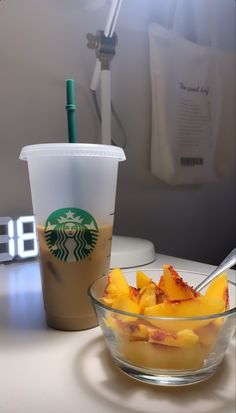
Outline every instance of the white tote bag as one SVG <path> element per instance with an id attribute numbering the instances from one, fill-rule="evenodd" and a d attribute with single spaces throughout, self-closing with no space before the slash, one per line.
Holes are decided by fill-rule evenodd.
<path id="1" fill-rule="evenodd" d="M 213 181 L 224 175 L 228 175 L 234 171 L 235 125 L 235 92 L 234 88 L 235 70 L 235 56 L 221 51 L 215 47 L 199 45 L 183 38 L 174 32 L 154 23 L 149 28 L 150 62 L 150 68 L 152 95 L 152 125 L 151 148 L 151 170 L 153 174 L 167 183 L 172 185 L 185 184 L 199 184 Z"/>

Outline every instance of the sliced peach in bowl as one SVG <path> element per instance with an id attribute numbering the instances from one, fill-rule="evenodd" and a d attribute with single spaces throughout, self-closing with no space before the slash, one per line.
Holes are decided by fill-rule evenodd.
<path id="1" fill-rule="evenodd" d="M 185 348 L 189 348 L 196 345 L 199 341 L 199 336 L 192 330 L 188 329 L 180 330 L 176 332 L 172 332 L 157 328 L 147 328 L 148 334 L 148 341 L 151 343 L 157 344 L 161 344 L 167 346 Z"/>
<path id="2" fill-rule="evenodd" d="M 139 298 L 139 302 L 138 302 L 140 310 L 140 314 L 143 314 L 145 310 L 145 308 L 151 306 L 156 305 L 157 286 L 155 283 L 151 282 L 148 283 L 148 284 L 143 287 L 140 291 Z"/>
<path id="3" fill-rule="evenodd" d="M 204 295 L 208 298 L 210 299 L 215 298 L 222 298 L 225 304 L 224 309 L 225 310 L 227 310 L 229 305 L 229 297 L 228 284 L 227 273 L 223 273 L 220 275 L 211 282 L 207 288 L 207 289 Z"/>
<path id="4" fill-rule="evenodd" d="M 137 319 L 133 318 L 132 320 L 121 318 L 120 315 L 116 314 L 111 314 L 106 318 L 105 323 L 108 328 L 111 328 L 118 338 L 125 337 L 129 340 L 131 341 L 136 340 L 148 340 L 149 334 L 148 335 L 148 330 L 146 325 L 137 321 Z"/>
<path id="5" fill-rule="evenodd" d="M 163 265 L 163 274 L 160 279 L 158 286 L 167 296 L 170 301 L 190 299 L 195 297 L 199 295 L 193 288 L 188 285 L 171 265 Z"/>
<path id="6" fill-rule="evenodd" d="M 143 288 L 145 286 L 151 282 L 153 281 L 142 271 L 140 271 L 138 270 L 136 274 L 136 287 L 139 289 Z"/>
<path id="7" fill-rule="evenodd" d="M 124 372 L 138 379 L 156 384 L 174 385 L 187 384 L 203 380 L 211 375 L 222 360 L 235 329 L 235 285 L 227 280 L 227 276 L 223 274 L 211 283 L 204 294 L 197 293 L 191 285 L 197 285 L 203 280 L 204 276 L 197 273 L 178 272 L 169 265 L 165 265 L 162 270 L 149 270 L 141 271 L 116 269 L 111 272 L 108 279 L 104 277 L 94 282 L 90 289 L 90 297 L 94 305 L 109 349 L 116 363 Z"/>
<path id="8" fill-rule="evenodd" d="M 109 273 L 108 278 L 107 285 L 104 292 L 103 296 L 103 300 L 106 305 L 111 306 L 112 306 L 114 299 L 115 299 L 120 296 L 128 296 L 130 291 L 129 286 L 125 277 L 121 269 L 117 268 L 115 269 Z"/>
<path id="9" fill-rule="evenodd" d="M 204 320 L 199 319 L 187 320 L 178 320 L 178 318 L 193 318 L 206 317 L 214 314 L 223 313 L 225 306 L 225 301 L 221 298 L 215 298 L 209 299 L 208 297 L 200 296 L 192 299 L 167 302 L 161 303 L 151 307 L 146 307 L 144 311 L 144 315 L 158 318 L 150 321 L 155 326 L 166 329 L 172 331 L 177 331 L 181 329 L 191 329 L 193 330 L 209 324 L 210 321 L 208 319 Z M 161 318 L 166 318 L 166 320 L 162 320 Z"/>
<path id="10" fill-rule="evenodd" d="M 170 370 L 200 369 L 203 365 L 204 357 L 201 346 L 197 344 L 194 348 L 194 352 L 191 348 L 183 348 L 171 347 L 163 345 L 155 344 L 145 341 L 135 341 L 121 340 L 120 343 L 119 348 L 121 356 L 134 365 L 141 367 L 153 369 Z"/>

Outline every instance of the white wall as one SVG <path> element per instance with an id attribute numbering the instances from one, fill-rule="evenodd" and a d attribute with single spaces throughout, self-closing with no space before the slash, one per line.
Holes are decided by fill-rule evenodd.
<path id="1" fill-rule="evenodd" d="M 83 9 L 84 0 L 1 0 L 0 6 L 0 216 L 10 215 L 14 217 L 32 212 L 29 184 L 26 164 L 18 160 L 21 147 L 27 144 L 66 141 L 66 121 L 64 79 L 74 78 L 78 86 L 78 121 L 80 141 L 97 143 L 99 128 L 92 101 L 88 89 L 95 59 L 94 53 L 86 48 L 86 33 L 103 29 L 108 11 L 108 6 L 90 14 Z M 162 21 L 163 0 L 124 0 L 117 27 L 118 41 L 117 55 L 112 64 L 112 91 L 113 101 L 128 135 L 128 142 L 126 150 L 127 161 L 120 166 L 115 224 L 115 233 L 149 238 L 154 242 L 157 251 L 216 264 L 234 245 L 236 240 L 235 236 L 236 220 L 235 178 L 225 179 L 217 183 L 190 187 L 170 187 L 151 175 L 149 163 L 150 155 L 150 80 L 149 75 L 147 25 L 152 20 Z M 234 46 L 234 17 L 228 12 L 231 0 L 224 0 L 224 8 L 219 21 L 222 46 L 232 50 Z M 119 139 L 119 131 L 115 125 L 113 134 Z"/>

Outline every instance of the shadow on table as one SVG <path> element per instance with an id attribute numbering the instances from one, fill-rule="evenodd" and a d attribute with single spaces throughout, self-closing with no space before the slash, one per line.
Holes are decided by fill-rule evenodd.
<path id="1" fill-rule="evenodd" d="M 24 349 L 29 346 L 40 346 L 55 340 L 57 336 L 60 332 L 49 328 L 46 323 L 41 291 L 37 292 L 20 292 L 9 295 L 0 295 L 0 348 L 5 347 L 9 348 L 12 347 L 21 347 Z"/>
<path id="2" fill-rule="evenodd" d="M 215 375 L 207 381 L 190 386 L 181 387 L 177 388 L 154 386 L 137 381 L 129 377 L 120 371 L 114 364 L 109 353 L 105 347 L 103 337 L 94 340 L 80 351 L 77 356 L 74 367 L 76 379 L 79 385 L 89 396 L 102 405 L 107 407 L 108 411 L 128 413 L 159 413 L 159 405 L 162 409 L 168 408 L 169 412 L 183 413 L 187 412 L 196 413 L 211 413 L 234 412 L 235 406 L 235 401 L 233 395 L 225 394 L 226 383 L 229 379 L 230 367 L 230 359 L 226 357 Z"/>

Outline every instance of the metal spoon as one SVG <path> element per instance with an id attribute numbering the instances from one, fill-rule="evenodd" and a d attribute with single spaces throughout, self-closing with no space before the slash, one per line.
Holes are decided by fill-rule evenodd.
<path id="1" fill-rule="evenodd" d="M 234 265 L 236 264 L 236 248 L 232 250 L 218 267 L 205 278 L 195 289 L 198 292 L 202 289 L 207 285 L 215 278 L 220 274 L 230 268 Z"/>

